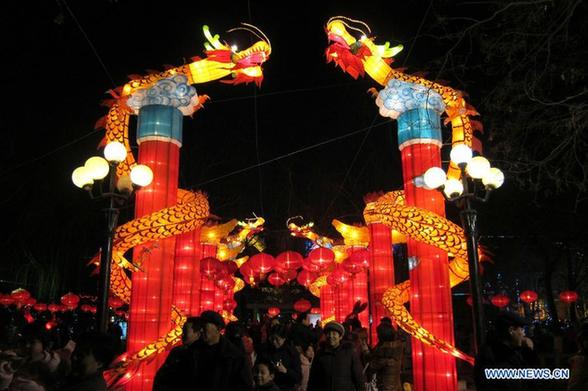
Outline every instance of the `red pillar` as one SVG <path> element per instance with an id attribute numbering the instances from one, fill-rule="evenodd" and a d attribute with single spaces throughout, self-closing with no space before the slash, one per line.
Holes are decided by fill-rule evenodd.
<path id="1" fill-rule="evenodd" d="M 200 244 L 200 238 L 201 228 L 195 230 L 178 236 L 176 242 L 174 273 L 174 281 L 173 302 L 185 315 L 190 316 L 198 314 L 200 303 L 200 272 L 199 261 L 202 257 L 202 248 Z"/>

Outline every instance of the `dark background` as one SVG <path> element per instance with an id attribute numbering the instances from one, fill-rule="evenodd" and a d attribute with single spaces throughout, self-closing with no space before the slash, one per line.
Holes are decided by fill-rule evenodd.
<path id="1" fill-rule="evenodd" d="M 428 79 L 445 79 L 449 85 L 469 93 L 468 101 L 477 108 L 485 125 L 484 154 L 507 173 L 506 184 L 480 209 L 481 240 L 493 253 L 493 264 L 486 265 L 487 277 L 492 286 L 498 271 L 508 280 L 522 279 L 527 288 L 539 287 L 544 277 L 538 277 L 548 259 L 557 261 L 563 277 L 567 271 L 567 259 L 583 264 L 585 248 L 586 144 L 584 91 L 585 58 L 585 6 L 574 1 L 494 2 L 415 1 L 407 2 L 259 1 L 205 2 L 73 1 L 22 2 L 2 6 L 2 81 L 5 91 L 0 118 L 3 144 L 0 172 L 2 222 L 0 279 L 4 293 L 22 285 L 46 301 L 71 291 L 94 294 L 96 284 L 86 263 L 100 247 L 104 226 L 100 203 L 93 202 L 70 182 L 71 171 L 96 152 L 104 131 L 93 131 L 94 122 L 108 111 L 100 103 L 108 89 L 126 83 L 128 74 L 143 74 L 148 69 L 162 69 L 163 64 L 179 65 L 202 53 L 204 38 L 200 29 L 204 23 L 229 43 L 244 48 L 252 42 L 245 32 L 225 33 L 243 21 L 257 25 L 271 40 L 273 51 L 265 65 L 262 88 L 213 82 L 196 86 L 197 92 L 212 98 L 192 119 L 185 118 L 179 186 L 207 192 L 213 213 L 225 219 L 252 217 L 253 213 L 266 218 L 265 241 L 271 254 L 301 246 L 299 239 L 290 238 L 286 229 L 286 218 L 299 215 L 316 223 L 317 232 L 337 237 L 329 222 L 335 217 L 349 223 L 361 223 L 365 193 L 403 188 L 395 125 L 380 116 L 367 88 L 379 86 L 369 78 L 355 80 L 325 61 L 325 22 L 331 16 L 344 15 L 368 22 L 379 43 L 405 44 L 393 67 L 408 67 L 409 72 L 428 71 Z M 234 175 L 227 174 L 321 143 L 325 144 Z M 571 135 L 575 138 L 553 159 L 549 159 L 559 141 Z M 553 125 L 554 117 L 577 124 L 573 131 Z M 521 84 L 538 89 L 544 96 L 521 95 Z M 566 106 L 548 104 L 552 101 L 579 102 L 579 113 Z M 538 112 L 549 117 L 528 130 Z M 449 204 L 448 215 L 456 222 L 456 210 Z M 122 221 L 130 218 L 132 208 L 122 211 Z M 566 169 L 558 174 L 549 164 Z M 544 83 L 546 75 L 559 83 Z M 541 169 L 555 175 L 541 177 Z M 332 139 L 357 131 L 347 138 Z"/>

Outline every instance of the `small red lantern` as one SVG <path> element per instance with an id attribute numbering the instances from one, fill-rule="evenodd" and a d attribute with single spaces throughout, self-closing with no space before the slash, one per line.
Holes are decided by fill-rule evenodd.
<path id="1" fill-rule="evenodd" d="M 578 294 L 574 291 L 569 290 L 567 291 L 562 291 L 559 296 L 560 300 L 565 303 L 570 304 L 577 301 L 578 299 Z"/>
<path id="2" fill-rule="evenodd" d="M 327 248 L 320 247 L 311 251 L 308 257 L 311 263 L 317 266 L 322 270 L 333 263 L 335 259 L 335 255 L 333 251 Z"/>
<path id="3" fill-rule="evenodd" d="M 305 299 L 298 299 L 294 304 L 294 309 L 298 312 L 305 312 L 310 310 L 312 306 L 311 302 Z"/>
<path id="4" fill-rule="evenodd" d="M 250 263 L 251 268 L 255 273 L 260 274 L 265 274 L 272 271 L 275 261 L 274 257 L 268 254 L 264 253 L 260 253 L 253 256 L 249 259 L 248 263 Z"/>
<path id="5" fill-rule="evenodd" d="M 473 306 L 473 298 L 471 295 L 467 297 L 466 302 L 469 306 Z"/>
<path id="6" fill-rule="evenodd" d="M 33 306 L 38 301 L 35 298 L 31 297 L 30 297 L 24 301 L 24 305 L 27 306 Z"/>
<path id="7" fill-rule="evenodd" d="M 342 264 L 343 269 L 348 272 L 352 274 L 356 274 L 363 271 L 368 268 L 369 264 L 369 251 L 363 249 L 358 251 L 354 251 Z"/>
<path id="8" fill-rule="evenodd" d="M 42 312 L 47 310 L 47 305 L 43 303 L 37 303 L 33 305 L 33 309 L 38 312 Z"/>
<path id="9" fill-rule="evenodd" d="M 14 301 L 15 303 L 19 304 L 23 304 L 31 295 L 27 290 L 20 288 L 17 289 L 11 292 L 10 296 Z"/>
<path id="10" fill-rule="evenodd" d="M 528 304 L 532 303 L 536 301 L 538 297 L 538 295 L 535 291 L 531 290 L 528 290 L 521 292 L 520 296 L 519 296 L 522 301 Z"/>
<path id="11" fill-rule="evenodd" d="M 51 330 L 57 326 L 57 322 L 52 320 L 46 322 L 45 327 L 47 331 Z"/>
<path id="12" fill-rule="evenodd" d="M 108 300 L 108 303 L 111 308 L 116 309 L 123 306 L 124 305 L 124 301 L 118 297 L 114 296 L 110 296 Z"/>
<path id="13" fill-rule="evenodd" d="M 312 307 L 310 311 L 311 314 L 320 314 L 321 312 L 320 308 L 316 307 Z"/>
<path id="14" fill-rule="evenodd" d="M 91 310 L 91 305 L 87 304 L 83 304 L 80 306 L 80 310 L 83 312 L 90 312 Z"/>
<path id="15" fill-rule="evenodd" d="M 281 266 L 287 270 L 294 270 L 302 266 L 303 258 L 298 252 L 290 251 L 286 251 L 279 254 L 276 258 L 276 264 Z"/>
<path id="16" fill-rule="evenodd" d="M 510 302 L 510 298 L 506 295 L 502 294 L 496 294 L 498 295 L 494 295 L 491 299 L 492 304 L 495 306 L 499 308 L 503 308 L 507 306 Z"/>
<path id="17" fill-rule="evenodd" d="M 115 313 L 115 315 L 121 318 L 126 318 L 126 314 L 125 311 L 121 310 L 116 310 Z"/>
<path id="18" fill-rule="evenodd" d="M 47 308 L 52 313 L 58 312 L 61 308 L 61 306 L 57 304 L 53 303 L 51 304 L 49 304 Z"/>
<path id="19" fill-rule="evenodd" d="M 227 271 L 227 274 L 233 276 L 235 273 L 238 269 L 238 267 L 236 263 L 232 261 L 227 261 L 222 264 L 224 264 Z"/>
<path id="20" fill-rule="evenodd" d="M 214 279 L 219 271 L 221 270 L 222 266 L 221 262 L 217 259 L 213 257 L 207 257 L 200 260 L 200 268 L 201 274 L 205 276 L 210 279 Z"/>
<path id="21" fill-rule="evenodd" d="M 9 295 L 0 295 L 0 304 L 5 305 L 3 306 L 8 306 L 14 303 L 14 299 Z"/>
<path id="22" fill-rule="evenodd" d="M 307 270 L 301 270 L 298 275 L 297 278 L 297 282 L 301 285 L 308 287 L 311 283 L 315 281 L 318 276 L 316 273 L 311 272 Z"/>
<path id="23" fill-rule="evenodd" d="M 288 270 L 284 273 L 282 275 L 287 282 L 294 280 L 297 277 L 298 273 L 296 269 L 290 269 L 292 270 Z"/>
<path id="24" fill-rule="evenodd" d="M 68 308 L 74 307 L 73 308 L 77 307 L 78 304 L 80 300 L 80 297 L 70 292 L 61 297 L 61 303 Z"/>
<path id="25" fill-rule="evenodd" d="M 311 264 L 310 258 L 304 258 L 302 264 L 302 268 L 310 272 L 317 273 L 321 271 L 321 267 L 312 263 Z"/>
<path id="26" fill-rule="evenodd" d="M 223 309 L 229 312 L 233 312 L 236 307 L 237 307 L 237 303 L 234 299 L 230 298 L 223 300 Z"/>
<path id="27" fill-rule="evenodd" d="M 275 287 L 279 287 L 285 284 L 286 280 L 280 273 L 274 272 L 268 276 L 268 283 Z"/>
<path id="28" fill-rule="evenodd" d="M 91 312 L 89 313 L 95 314 L 97 313 L 97 309 L 96 306 L 91 306 L 89 310 Z"/>
<path id="29" fill-rule="evenodd" d="M 235 282 L 231 276 L 228 275 L 216 280 L 215 279 L 215 284 L 218 288 L 223 290 L 226 291 L 231 291 L 234 287 L 236 283 Z"/>
<path id="30" fill-rule="evenodd" d="M 338 266 L 336 269 L 327 276 L 327 283 L 332 286 L 337 286 L 343 284 L 345 284 L 350 278 L 350 274 Z"/>
<path id="31" fill-rule="evenodd" d="M 275 317 L 280 314 L 280 309 L 277 307 L 269 307 L 267 311 L 268 315 L 272 316 L 270 317 Z"/>

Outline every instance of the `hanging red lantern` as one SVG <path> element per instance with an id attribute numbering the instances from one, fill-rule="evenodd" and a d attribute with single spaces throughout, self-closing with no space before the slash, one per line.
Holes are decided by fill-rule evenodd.
<path id="1" fill-rule="evenodd" d="M 522 292 L 519 296 L 522 301 L 528 304 L 532 303 L 536 301 L 538 297 L 538 295 L 535 291 L 531 290 L 527 290 Z"/>
<path id="2" fill-rule="evenodd" d="M 27 290 L 20 288 L 17 289 L 11 292 L 10 296 L 14 301 L 15 303 L 19 304 L 23 304 L 31 295 Z"/>
<path id="3" fill-rule="evenodd" d="M 14 303 L 14 299 L 9 295 L 0 295 L 0 304 L 5 305 L 3 306 L 8 306 Z"/>
<path id="4" fill-rule="evenodd" d="M 311 251 L 308 257 L 311 263 L 317 266 L 322 270 L 333 263 L 335 259 L 335 255 L 333 251 L 327 248 L 320 247 Z"/>
<path id="5" fill-rule="evenodd" d="M 118 297 L 116 296 L 112 296 L 108 298 L 108 303 L 111 308 L 116 309 L 123 306 L 124 305 L 124 301 Z"/>
<path id="6" fill-rule="evenodd" d="M 83 312 L 90 312 L 91 310 L 91 305 L 87 304 L 83 304 L 80 306 L 80 310 Z"/>
<path id="7" fill-rule="evenodd" d="M 298 312 L 305 312 L 310 310 L 312 306 L 311 302 L 305 299 L 299 299 L 294 303 L 293 308 Z"/>
<path id="8" fill-rule="evenodd" d="M 219 271 L 220 271 L 222 267 L 221 262 L 217 259 L 213 257 L 207 257 L 200 260 L 200 268 L 201 274 L 205 276 L 210 279 L 214 279 Z"/>
<path id="9" fill-rule="evenodd" d="M 231 276 L 235 274 L 238 269 L 238 267 L 236 263 L 232 261 L 225 261 L 227 262 L 223 262 L 227 271 L 227 274 Z"/>
<path id="10" fill-rule="evenodd" d="M 289 282 L 297 278 L 298 273 L 296 269 L 290 269 L 292 270 L 288 270 L 284 273 L 282 275 L 286 281 L 287 282 Z"/>
<path id="11" fill-rule="evenodd" d="M 80 297 L 70 292 L 61 297 L 61 303 L 65 306 L 69 308 L 73 307 L 76 308 L 80 300 Z"/>
<path id="12" fill-rule="evenodd" d="M 115 313 L 115 315 L 121 318 L 126 318 L 126 314 L 125 311 L 121 310 L 116 310 Z"/>
<path id="13" fill-rule="evenodd" d="M 46 330 L 51 330 L 57 326 L 58 325 L 56 321 L 51 320 L 47 322 L 46 322 L 45 326 Z"/>
<path id="14" fill-rule="evenodd" d="M 264 253 L 260 253 L 251 257 L 248 262 L 251 266 L 251 268 L 255 273 L 260 274 L 265 274 L 272 271 L 273 267 L 275 263 L 275 259 L 271 255 Z"/>
<path id="15" fill-rule="evenodd" d="M 97 309 L 96 306 L 90 306 L 90 313 L 95 314 L 97 313 Z"/>
<path id="16" fill-rule="evenodd" d="M 58 312 L 60 309 L 61 308 L 60 305 L 53 303 L 51 304 L 49 304 L 47 308 L 52 313 Z"/>
<path id="17" fill-rule="evenodd" d="M 218 288 L 223 290 L 226 291 L 230 291 L 234 288 L 235 284 L 235 282 L 231 276 L 227 275 L 220 279 L 215 280 L 215 284 Z"/>
<path id="18" fill-rule="evenodd" d="M 267 311 L 268 315 L 272 316 L 270 317 L 275 317 L 280 314 L 281 311 L 280 310 L 278 307 L 269 307 Z"/>
<path id="19" fill-rule="evenodd" d="M 473 306 L 473 299 L 471 295 L 467 297 L 466 302 L 469 306 Z"/>
<path id="20" fill-rule="evenodd" d="M 310 311 L 311 314 L 319 314 L 321 313 L 321 309 L 318 307 L 312 307 Z"/>
<path id="21" fill-rule="evenodd" d="M 234 299 L 230 298 L 223 300 L 223 309 L 229 312 L 233 312 L 236 307 L 237 307 L 237 303 Z"/>
<path id="22" fill-rule="evenodd" d="M 246 282 L 251 285 L 255 283 L 256 279 L 255 280 L 256 275 L 257 274 L 253 271 L 249 262 L 247 262 L 241 266 L 239 270 L 242 275 L 243 275 L 245 282 Z"/>
<path id="23" fill-rule="evenodd" d="M 286 280 L 280 273 L 274 272 L 267 277 L 269 284 L 270 284 L 275 287 L 279 287 L 285 284 Z"/>
<path id="24" fill-rule="evenodd" d="M 335 268 L 327 277 L 327 283 L 332 286 L 336 286 L 344 284 L 350 279 L 351 275 L 340 267 Z"/>
<path id="25" fill-rule="evenodd" d="M 559 296 L 560 300 L 565 303 L 570 304 L 577 301 L 578 299 L 578 294 L 574 291 L 569 290 L 567 291 L 562 291 Z"/>
<path id="26" fill-rule="evenodd" d="M 312 263 L 311 264 L 310 258 L 304 258 L 302 264 L 302 268 L 305 270 L 307 270 L 314 273 L 317 273 L 321 271 L 321 267 Z"/>
<path id="27" fill-rule="evenodd" d="M 27 322 L 29 324 L 33 323 L 35 320 L 33 316 L 31 315 L 30 310 L 29 308 L 26 308 L 23 315 L 24 318 Z"/>
<path id="28" fill-rule="evenodd" d="M 295 320 L 298 318 L 298 313 L 292 313 L 291 316 L 292 319 Z"/>
<path id="29" fill-rule="evenodd" d="M 510 302 L 510 297 L 504 294 L 496 294 L 498 295 L 494 295 L 491 299 L 491 303 L 495 306 L 499 308 L 503 308 L 507 306 Z"/>
<path id="30" fill-rule="evenodd" d="M 37 303 L 33 305 L 33 309 L 38 312 L 42 312 L 47 310 L 47 304 L 41 303 Z"/>
<path id="31" fill-rule="evenodd" d="M 279 254 L 276 258 L 276 265 L 281 265 L 284 269 L 289 270 L 293 270 L 297 269 L 302 266 L 303 258 L 298 252 L 292 251 L 286 251 Z"/>
<path id="32" fill-rule="evenodd" d="M 318 276 L 316 273 L 311 272 L 307 270 L 301 270 L 298 274 L 297 278 L 297 282 L 301 285 L 305 286 L 306 287 L 316 280 Z"/>
<path id="33" fill-rule="evenodd" d="M 31 297 L 29 297 L 29 298 L 25 300 L 23 304 L 30 307 L 36 304 L 37 300 L 35 298 Z"/>
<path id="34" fill-rule="evenodd" d="M 347 259 L 343 261 L 342 266 L 344 270 L 354 275 L 367 269 L 369 265 L 369 251 L 363 249 L 358 251 L 353 252 Z"/>

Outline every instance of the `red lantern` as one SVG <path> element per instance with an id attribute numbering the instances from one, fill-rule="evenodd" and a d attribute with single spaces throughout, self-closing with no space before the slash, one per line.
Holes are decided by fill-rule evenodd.
<path id="1" fill-rule="evenodd" d="M 343 284 L 345 284 L 350 278 L 350 274 L 338 266 L 336 269 L 327 276 L 327 283 L 332 286 L 337 286 Z"/>
<path id="2" fill-rule="evenodd" d="M 124 304 L 123 300 L 118 297 L 114 296 L 110 297 L 109 296 L 108 302 L 109 306 L 114 309 L 116 309 L 123 306 Z"/>
<path id="3" fill-rule="evenodd" d="M 70 292 L 61 297 L 61 303 L 68 308 L 74 307 L 73 308 L 77 307 L 78 304 L 80 300 L 80 297 Z"/>
<path id="4" fill-rule="evenodd" d="M 90 312 L 91 310 L 91 305 L 87 304 L 82 304 L 80 307 L 81 311 L 84 312 Z"/>
<path id="5" fill-rule="evenodd" d="M 116 310 L 115 313 L 115 315 L 121 318 L 126 318 L 126 314 L 125 311 L 121 310 Z"/>
<path id="6" fill-rule="evenodd" d="M 312 263 L 311 264 L 310 258 L 305 258 L 302 263 L 302 267 L 304 270 L 308 270 L 310 272 L 317 273 L 321 271 L 321 267 Z"/>
<path id="7" fill-rule="evenodd" d="M 298 273 L 295 268 L 290 270 L 288 270 L 284 273 L 282 275 L 287 282 L 294 280 L 297 277 Z"/>
<path id="8" fill-rule="evenodd" d="M 538 296 L 536 292 L 532 290 L 526 290 L 521 293 L 520 296 L 519 296 L 522 301 L 528 304 L 532 303 L 537 300 Z"/>
<path id="9" fill-rule="evenodd" d="M 473 306 L 473 299 L 471 295 L 467 297 L 466 302 L 469 306 Z"/>
<path id="10" fill-rule="evenodd" d="M 232 261 L 228 261 L 223 263 L 224 264 L 227 271 L 227 274 L 233 276 L 235 273 L 238 269 L 238 267 L 236 263 Z"/>
<path id="11" fill-rule="evenodd" d="M 17 289 L 11 292 L 10 296 L 14 301 L 15 303 L 20 304 L 24 303 L 31 295 L 27 290 L 20 288 Z"/>
<path id="12" fill-rule="evenodd" d="M 237 307 L 237 303 L 234 299 L 230 298 L 223 300 L 223 309 L 229 312 L 233 312 L 236 307 Z"/>
<path id="13" fill-rule="evenodd" d="M 267 311 L 268 315 L 272 316 L 270 317 L 275 317 L 280 314 L 280 309 L 277 307 L 269 307 Z"/>
<path id="14" fill-rule="evenodd" d="M 31 297 L 30 297 L 24 301 L 24 305 L 27 306 L 33 306 L 38 301 L 35 298 Z"/>
<path id="15" fill-rule="evenodd" d="M 245 282 L 246 282 L 251 285 L 255 283 L 255 281 L 256 273 L 253 271 L 249 262 L 244 263 L 239 269 L 244 278 Z"/>
<path id="16" fill-rule="evenodd" d="M 215 284 L 218 288 L 223 290 L 226 291 L 230 291 L 234 288 L 235 284 L 235 282 L 232 277 L 227 275 L 220 279 L 215 280 Z"/>
<path id="17" fill-rule="evenodd" d="M 333 263 L 335 259 L 335 255 L 333 251 L 327 248 L 320 247 L 311 251 L 308 257 L 311 263 L 317 266 L 322 270 Z"/>
<path id="18" fill-rule="evenodd" d="M 8 306 L 14 303 L 14 299 L 9 295 L 0 295 L 0 304 L 5 305 L 3 306 Z"/>
<path id="19" fill-rule="evenodd" d="M 307 270 L 304 270 L 300 271 L 297 277 L 297 282 L 301 285 L 305 286 L 306 287 L 316 280 L 316 278 L 319 276 L 315 273 L 311 272 Z"/>
<path id="20" fill-rule="evenodd" d="M 46 322 L 45 326 L 46 330 L 50 330 L 57 326 L 57 322 L 51 320 L 47 322 Z"/>
<path id="21" fill-rule="evenodd" d="M 272 270 L 275 263 L 275 259 L 271 255 L 264 253 L 260 253 L 251 257 L 248 262 L 251 266 L 251 268 L 255 273 L 260 274 L 266 274 Z"/>
<path id="22" fill-rule="evenodd" d="M 60 310 L 61 306 L 57 304 L 53 303 L 51 304 L 49 304 L 47 308 L 52 313 L 58 312 Z"/>
<path id="23" fill-rule="evenodd" d="M 503 308 L 507 306 L 510 302 L 510 298 L 506 295 L 502 294 L 496 294 L 498 295 L 494 295 L 491 299 L 492 304 L 495 306 L 499 308 Z"/>
<path id="24" fill-rule="evenodd" d="M 353 252 L 342 264 L 343 269 L 348 272 L 352 274 L 356 274 L 363 271 L 368 268 L 369 264 L 369 251 L 363 249 L 358 251 Z"/>
<path id="25" fill-rule="evenodd" d="M 562 291 L 559 296 L 560 300 L 565 303 L 570 304 L 577 301 L 578 299 L 578 294 L 574 291 L 568 290 L 570 291 Z"/>
<path id="26" fill-rule="evenodd" d="M 311 302 L 305 299 L 298 299 L 294 304 L 294 309 L 298 312 L 305 312 L 311 309 L 312 305 Z"/>
<path id="27" fill-rule="evenodd" d="M 310 311 L 311 314 L 319 314 L 321 313 L 321 309 L 317 307 L 312 307 Z"/>
<path id="28" fill-rule="evenodd" d="M 275 287 L 279 287 L 285 284 L 286 280 L 280 273 L 274 272 L 268 276 L 268 283 Z"/>
<path id="29" fill-rule="evenodd" d="M 286 251 L 279 254 L 276 258 L 276 265 L 280 265 L 282 267 L 287 270 L 293 270 L 297 269 L 302 266 L 303 258 L 298 252 L 290 251 Z"/>
<path id="30" fill-rule="evenodd" d="M 37 311 L 38 312 L 42 312 L 47 310 L 47 305 L 43 303 L 37 303 L 33 305 L 33 309 Z"/>
<path id="31" fill-rule="evenodd" d="M 90 306 L 90 313 L 95 314 L 97 313 L 97 309 L 96 306 Z"/>
<path id="32" fill-rule="evenodd" d="M 207 257 L 200 260 L 200 268 L 201 274 L 205 276 L 210 279 L 214 279 L 219 271 L 220 271 L 222 267 L 221 262 L 217 259 L 213 257 Z"/>
<path id="33" fill-rule="evenodd" d="M 298 318 L 298 314 L 296 313 L 292 313 L 291 316 L 292 319 L 295 320 Z"/>

